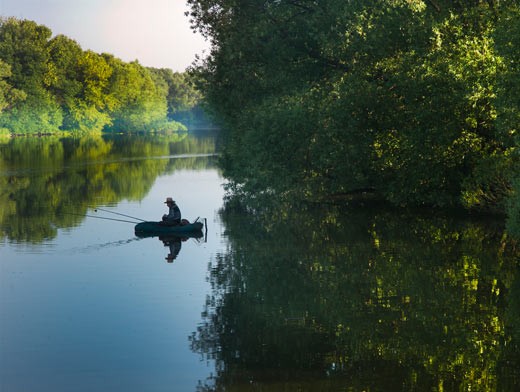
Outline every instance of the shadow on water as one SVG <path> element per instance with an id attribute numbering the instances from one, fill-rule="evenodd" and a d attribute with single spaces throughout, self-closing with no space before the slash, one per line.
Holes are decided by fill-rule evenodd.
<path id="1" fill-rule="evenodd" d="M 358 391 L 449 390 L 514 390 L 520 383 L 520 281 L 518 275 L 519 248 L 504 236 L 501 224 L 489 219 L 482 221 L 465 217 L 446 216 L 394 210 L 374 205 L 357 208 L 326 207 L 320 209 L 286 205 L 266 208 L 262 215 L 225 210 L 221 214 L 229 244 L 228 250 L 215 256 L 210 266 L 212 293 L 204 307 L 202 324 L 190 338 L 192 350 L 216 362 L 216 375 L 200 382 L 199 391 L 289 391 L 327 391 L 350 390 Z"/>
<path id="2" fill-rule="evenodd" d="M 153 238 L 157 238 L 161 242 L 164 247 L 168 249 L 168 253 L 164 259 L 169 263 L 173 263 L 177 258 L 181 250 L 183 243 L 191 239 L 195 240 L 199 243 L 205 241 L 204 234 L 200 231 L 194 231 L 196 232 L 180 233 L 170 233 L 166 235 L 159 235 L 141 234 L 136 234 L 138 239 Z"/>
<path id="3" fill-rule="evenodd" d="M 54 238 L 58 229 L 78 226 L 83 220 L 89 208 L 96 207 L 100 199 L 105 204 L 116 204 L 122 200 L 137 201 L 142 199 L 149 191 L 159 175 L 185 169 L 203 169 L 215 166 L 216 136 L 210 133 L 193 137 L 186 133 L 163 135 L 112 135 L 71 138 L 15 138 L 0 145 L 0 236 L 14 242 L 39 243 Z"/>

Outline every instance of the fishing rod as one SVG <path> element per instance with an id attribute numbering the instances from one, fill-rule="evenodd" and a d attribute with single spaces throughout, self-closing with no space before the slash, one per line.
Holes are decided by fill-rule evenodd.
<path id="1" fill-rule="evenodd" d="M 78 216 L 84 217 L 88 217 L 92 218 L 108 220 L 122 222 L 135 224 L 136 222 L 125 220 L 118 219 L 112 218 L 102 217 L 85 214 L 79 214 L 67 212 L 62 212 L 62 214 Z"/>
<path id="2" fill-rule="evenodd" d="M 145 220 L 135 217 L 124 214 L 119 213 L 108 210 L 103 209 L 98 207 L 99 208 L 94 209 L 95 212 L 97 212 L 97 210 L 122 216 L 129 218 L 131 218 L 140 221 L 145 222 Z"/>

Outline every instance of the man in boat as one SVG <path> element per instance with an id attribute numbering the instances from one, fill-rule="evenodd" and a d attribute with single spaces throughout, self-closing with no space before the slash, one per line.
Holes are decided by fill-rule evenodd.
<path id="1" fill-rule="evenodd" d="M 169 208 L 169 212 L 168 214 L 164 214 L 161 221 L 170 226 L 173 226 L 180 225 L 181 221 L 181 212 L 175 201 L 170 197 L 167 197 L 165 203 L 168 207 Z"/>

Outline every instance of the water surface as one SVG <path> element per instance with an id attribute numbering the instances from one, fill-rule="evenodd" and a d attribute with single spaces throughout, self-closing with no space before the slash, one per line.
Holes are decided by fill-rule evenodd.
<path id="1" fill-rule="evenodd" d="M 215 164 L 216 141 L 212 135 L 178 135 L 162 136 L 122 136 L 70 139 L 14 139 L 0 146 L 0 391 L 10 391 L 503 391 L 516 391 L 520 384 L 520 281 L 518 277 L 519 246 L 506 235 L 500 218 L 467 216 L 450 212 L 402 210 L 368 202 L 337 205 L 264 204 L 260 210 L 223 209 L 224 181 Z M 169 195 L 177 201 L 186 219 L 207 218 L 207 235 L 174 243 L 180 250 L 157 238 L 137 238 L 127 216 L 157 220 L 166 210 L 163 201 Z"/>
<path id="2" fill-rule="evenodd" d="M 0 391 L 92 391 L 96 390 L 141 391 L 192 390 L 213 371 L 213 363 L 191 350 L 188 339 L 201 320 L 201 312 L 210 288 L 206 278 L 209 259 L 223 246 L 220 222 L 217 213 L 222 204 L 222 179 L 214 164 L 214 137 L 171 136 L 162 138 L 130 137 L 64 140 L 22 139 L 1 146 L 0 244 Z M 167 211 L 163 202 L 168 195 L 174 197 L 186 218 L 192 220 L 198 217 L 207 219 L 207 238 L 189 238 L 181 242 L 181 250 L 171 264 L 166 258 L 171 250 L 157 238 L 139 238 L 135 236 L 132 223 L 98 219 L 100 217 L 131 220 L 99 209 L 156 221 Z"/>

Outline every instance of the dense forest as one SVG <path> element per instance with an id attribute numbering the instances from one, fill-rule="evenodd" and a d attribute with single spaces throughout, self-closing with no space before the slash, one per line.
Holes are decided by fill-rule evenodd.
<path id="1" fill-rule="evenodd" d="M 191 120 L 188 113 L 197 105 L 200 95 L 194 87 L 193 79 L 186 73 L 176 73 L 169 69 L 146 68 L 137 62 L 125 62 L 109 54 L 98 54 L 88 50 L 83 50 L 77 42 L 63 35 L 52 36 L 51 29 L 32 21 L 13 18 L 0 18 L 0 134 L 37 134 L 65 131 L 76 133 L 94 133 L 102 131 L 119 131 L 123 132 L 142 131 L 185 130 L 185 124 L 179 123 Z"/>
<path id="2" fill-rule="evenodd" d="M 412 205 L 483 210 L 507 214 L 509 232 L 520 234 L 520 94 L 520 7 L 517 1 L 497 0 L 324 0 L 189 0 L 191 24 L 212 42 L 211 54 L 197 66 L 204 95 L 218 117 L 224 130 L 223 169 L 233 192 L 254 197 L 280 195 L 284 197 L 319 201 L 347 197 L 361 193 L 385 199 L 396 205 Z"/>

